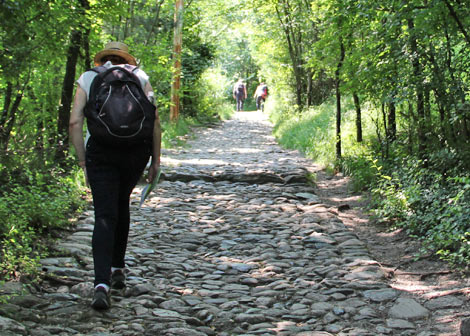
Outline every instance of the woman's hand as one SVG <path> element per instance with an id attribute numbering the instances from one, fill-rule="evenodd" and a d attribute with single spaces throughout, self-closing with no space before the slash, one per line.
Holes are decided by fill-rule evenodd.
<path id="1" fill-rule="evenodd" d="M 158 176 L 158 172 L 160 168 L 160 164 L 158 163 L 152 163 L 150 167 L 149 168 L 147 181 L 148 183 L 152 183 L 157 176 Z"/>

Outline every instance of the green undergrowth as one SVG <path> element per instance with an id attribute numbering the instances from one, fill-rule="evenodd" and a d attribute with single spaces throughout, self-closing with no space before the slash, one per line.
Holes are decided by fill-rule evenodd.
<path id="1" fill-rule="evenodd" d="M 185 141 L 183 137 L 190 132 L 190 127 L 198 123 L 196 121 L 190 118 L 179 118 L 176 122 L 162 121 L 162 148 L 170 148 L 175 146 L 179 146 L 183 145 Z"/>
<path id="2" fill-rule="evenodd" d="M 330 139 L 334 138 L 334 130 L 330 126 L 333 122 L 331 115 L 326 107 L 322 108 L 312 109 L 300 114 L 293 111 L 288 111 L 281 116 L 275 115 L 273 119 L 275 125 L 274 130 L 274 134 L 281 145 L 287 148 L 298 150 L 315 161 L 326 166 L 333 161 L 334 155 L 334 142 Z"/>
<path id="3" fill-rule="evenodd" d="M 422 255 L 436 255 L 454 266 L 467 269 L 470 262 L 470 195 L 470 174 L 462 165 L 464 159 L 456 153 L 448 150 L 442 150 L 431 155 L 424 165 L 422 160 L 408 158 L 397 164 L 387 167 L 372 189 L 374 213 L 376 220 L 384 222 L 393 227 L 402 227 L 410 234 L 423 242 Z"/>
<path id="4" fill-rule="evenodd" d="M 12 175 L 4 182 L 0 196 L 0 216 L 2 220 L 0 224 L 1 254 L 0 263 L 1 268 L 0 279 L 16 279 L 24 277 L 33 277 L 37 274 L 39 258 L 46 256 L 48 252 L 48 246 L 53 230 L 66 227 L 70 224 L 69 220 L 70 214 L 75 212 L 85 205 L 84 188 L 84 180 L 77 170 L 68 175 L 62 170 L 50 167 L 37 168 L 33 171 L 25 166 L 20 174 Z M 5 178 L 6 165 L 0 165 L 2 172 L 2 177 Z"/>
<path id="5" fill-rule="evenodd" d="M 354 111 L 350 102 L 346 101 L 344 106 L 342 130 L 342 140 L 343 156 L 341 162 L 337 162 L 335 153 L 336 149 L 335 136 L 336 132 L 335 119 L 335 103 L 331 100 L 323 104 L 301 112 L 296 111 L 294 107 L 280 106 L 272 107 L 271 120 L 274 124 L 274 134 L 283 147 L 298 150 L 306 156 L 324 167 L 328 171 L 333 172 L 340 168 L 349 175 L 357 174 L 357 168 L 364 168 L 369 165 L 368 158 L 371 154 L 369 145 L 373 138 L 373 131 L 369 125 L 363 125 L 364 139 L 363 143 L 357 143 L 355 139 Z M 353 186 L 355 190 L 360 190 L 370 183 L 371 173 L 363 171 L 363 176 L 358 175 L 356 181 Z"/>

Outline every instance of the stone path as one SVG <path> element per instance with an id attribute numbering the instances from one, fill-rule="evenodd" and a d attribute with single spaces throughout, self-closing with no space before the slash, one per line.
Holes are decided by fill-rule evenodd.
<path id="1" fill-rule="evenodd" d="M 31 292 L 16 296 L 0 306 L 0 335 L 161 335 L 165 336 L 244 335 L 286 335 L 309 336 L 334 335 L 455 335 L 448 322 L 438 320 L 443 312 L 459 313 L 467 308 L 467 302 L 461 296 L 453 295 L 428 300 L 391 288 L 378 263 L 371 258 L 366 246 L 315 193 L 315 188 L 309 182 L 309 175 L 319 169 L 296 152 L 281 149 L 270 134 L 272 128 L 260 113 L 238 113 L 235 118 L 214 128 L 198 130 L 185 148 L 164 151 L 163 164 L 165 180 L 160 183 L 142 208 L 138 208 L 140 188 L 136 188 L 132 201 L 132 223 L 127 258 L 127 290 L 113 293 L 111 310 L 99 313 L 90 308 L 93 275 L 90 244 L 93 225 L 92 208 L 79 218 L 75 231 L 57 245 L 57 256 L 42 260 L 43 269 L 47 272 L 46 281 Z M 10 283 L 0 288 L 4 292 L 18 292 L 18 284 Z"/>

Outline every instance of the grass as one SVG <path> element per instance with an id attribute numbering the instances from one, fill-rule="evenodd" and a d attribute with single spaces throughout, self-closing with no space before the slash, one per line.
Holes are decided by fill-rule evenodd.
<path id="1" fill-rule="evenodd" d="M 277 106 L 277 110 L 271 114 L 271 120 L 275 123 L 274 134 L 283 147 L 298 150 L 321 166 L 328 172 L 334 174 L 338 169 L 353 178 L 350 185 L 354 191 L 364 190 L 372 186 L 377 176 L 377 168 L 373 158 L 372 145 L 375 140 L 375 126 L 371 117 L 372 112 L 367 106 L 363 107 L 362 125 L 363 129 L 363 142 L 358 143 L 356 139 L 356 113 L 352 100 L 347 98 L 342 101 L 342 123 L 341 127 L 342 135 L 342 158 L 338 161 L 336 157 L 336 105 L 333 99 L 327 101 L 320 106 L 313 107 L 300 113 L 289 107 L 271 101 L 269 107 L 271 111 Z"/>
<path id="2" fill-rule="evenodd" d="M 320 106 L 313 107 L 301 113 L 287 110 L 275 112 L 270 116 L 275 125 L 274 134 L 281 145 L 287 148 L 299 150 L 309 158 L 313 160 L 327 169 L 332 169 L 337 165 L 336 158 L 336 145 L 335 141 L 336 133 L 336 107 L 333 101 L 330 100 Z M 365 140 L 363 144 L 357 143 L 355 137 L 355 111 L 350 103 L 347 99 L 343 105 L 342 138 L 343 159 L 351 155 L 355 156 L 359 153 L 366 153 L 368 134 L 372 137 L 373 132 L 372 127 L 368 125 L 365 128 Z"/>

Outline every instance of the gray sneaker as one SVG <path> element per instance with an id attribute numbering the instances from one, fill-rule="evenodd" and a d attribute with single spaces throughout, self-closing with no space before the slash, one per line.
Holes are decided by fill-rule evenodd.
<path id="1" fill-rule="evenodd" d="M 125 281 L 125 279 L 126 281 L 124 271 L 119 269 L 112 272 L 111 277 L 111 288 L 116 289 L 122 289 L 126 287 Z"/>
<path id="2" fill-rule="evenodd" d="M 110 299 L 109 294 L 104 287 L 98 286 L 95 290 L 93 299 L 91 304 L 92 308 L 96 309 L 97 310 L 102 310 L 109 309 L 111 304 L 110 303 Z"/>

